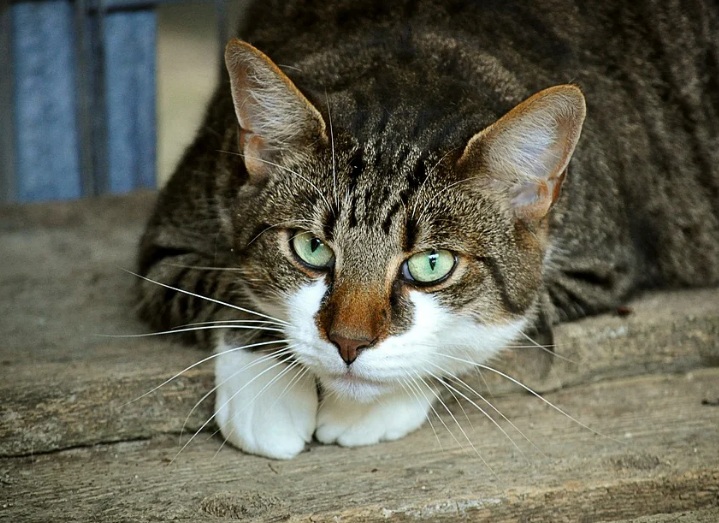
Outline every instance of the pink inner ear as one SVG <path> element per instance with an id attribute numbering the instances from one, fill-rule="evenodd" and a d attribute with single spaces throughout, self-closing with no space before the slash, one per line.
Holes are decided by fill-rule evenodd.
<path id="1" fill-rule="evenodd" d="M 525 183 L 516 189 L 510 201 L 519 219 L 531 220 L 535 221 L 540 220 L 547 214 L 560 195 L 562 183 L 566 174 L 566 168 L 560 175 L 549 178 L 545 180 L 539 180 Z"/>
<path id="2" fill-rule="evenodd" d="M 527 220 L 538 220 L 547 214 L 553 203 L 550 190 L 546 181 L 538 181 L 537 182 L 524 184 L 514 195 L 510 201 L 511 204 L 519 218 Z"/>
<path id="3" fill-rule="evenodd" d="M 266 145 L 264 139 L 260 136 L 248 131 L 240 130 L 240 149 L 244 157 L 244 162 L 248 173 L 251 176 L 259 179 L 267 175 L 269 171 L 267 162 L 262 157 L 262 151 Z"/>

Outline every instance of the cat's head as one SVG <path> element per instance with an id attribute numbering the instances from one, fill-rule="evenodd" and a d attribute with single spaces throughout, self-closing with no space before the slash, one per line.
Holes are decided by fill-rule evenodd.
<path id="1" fill-rule="evenodd" d="M 239 144 L 245 180 L 239 193 L 235 243 L 248 292 L 257 307 L 288 322 L 286 334 L 293 357 L 311 369 L 326 388 L 365 401 L 396 387 L 414 388 L 419 380 L 457 373 L 483 361 L 517 338 L 535 314 L 548 242 L 548 213 L 559 195 L 570 157 L 578 140 L 585 113 L 584 98 L 577 87 L 565 85 L 542 90 L 484 129 L 477 129 L 459 143 L 445 143 L 429 151 L 381 130 L 376 137 L 357 136 L 331 116 L 342 111 L 341 96 L 313 104 L 269 58 L 248 44 L 235 39 L 227 46 L 226 57 L 239 129 Z"/>

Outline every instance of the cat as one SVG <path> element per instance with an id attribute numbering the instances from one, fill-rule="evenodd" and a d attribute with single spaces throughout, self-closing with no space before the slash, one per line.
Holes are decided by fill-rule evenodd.
<path id="1" fill-rule="evenodd" d="M 247 14 L 250 24 L 226 48 L 227 79 L 217 87 L 203 124 L 160 196 L 139 248 L 139 310 L 155 329 L 192 328 L 194 342 L 215 350 L 215 420 L 226 440 L 246 452 L 279 459 L 295 457 L 312 439 L 351 447 L 398 439 L 418 428 L 428 416 L 441 378 L 460 376 L 528 334 L 548 344 L 555 324 L 612 309 L 645 288 L 716 285 L 719 280 L 719 10 L 714 2 L 547 1 L 363 0 L 330 2 L 273 0 L 254 3 Z"/>

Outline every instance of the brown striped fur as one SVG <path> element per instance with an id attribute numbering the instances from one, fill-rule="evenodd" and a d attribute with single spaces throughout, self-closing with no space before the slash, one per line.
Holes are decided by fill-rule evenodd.
<path id="1" fill-rule="evenodd" d="M 139 256 L 141 314 L 157 329 L 195 322 L 254 317 L 152 282 L 156 282 L 285 319 L 287 297 L 318 278 L 328 285 L 314 320 L 321 339 L 339 346 L 349 342 L 341 356 L 404 334 L 415 324 L 412 292 L 429 294 L 445 312 L 470 317 L 483 326 L 500 326 L 519 319 L 535 320 L 544 332 L 553 324 L 608 310 L 648 287 L 716 285 L 719 281 L 719 11 L 710 0 L 587 3 L 573 0 L 515 1 L 366 0 L 323 2 L 276 0 L 256 3 L 246 18 L 251 21 L 227 50 L 228 80 L 219 85 L 198 134 L 162 193 L 142 241 Z M 457 266 L 447 280 L 431 286 L 412 285 L 402 278 L 402 265 L 413 253 L 442 248 L 456 254 Z M 336 258 L 331 269 L 319 272 L 298 260 L 288 245 L 292 230 L 307 230 L 333 248 Z M 270 334 L 242 332 L 239 340 L 266 339 Z"/>

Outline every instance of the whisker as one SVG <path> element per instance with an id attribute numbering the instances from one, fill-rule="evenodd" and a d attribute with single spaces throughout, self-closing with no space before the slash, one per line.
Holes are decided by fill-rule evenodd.
<path id="1" fill-rule="evenodd" d="M 257 392 L 239 411 L 234 412 L 234 414 L 241 413 L 258 399 L 262 394 L 293 369 L 293 365 L 290 364 L 276 375 Z M 233 399 L 243 390 L 249 385 L 258 377 L 281 364 L 286 363 L 284 360 L 277 360 L 279 361 L 254 377 L 231 396 L 223 406 Z M 222 443 L 214 454 L 215 458 L 224 447 L 228 440 L 229 435 L 225 435 Z M 213 433 L 213 436 L 217 434 L 220 429 L 219 429 Z M 216 416 L 212 416 L 208 422 Z M 288 345 L 288 351 L 290 348 Z M 234 431 L 234 427 L 233 430 L 230 434 Z"/>
<path id="2" fill-rule="evenodd" d="M 459 358 L 445 354 L 440 354 L 441 356 L 481 368 L 498 375 L 517 385 L 521 388 L 528 392 L 556 411 L 560 413 L 578 425 L 596 435 L 604 437 L 617 442 L 619 441 L 607 435 L 603 434 L 588 426 L 575 418 L 562 409 L 557 406 L 529 387 L 525 385 L 516 379 L 503 372 L 486 365 Z"/>
<path id="3" fill-rule="evenodd" d="M 473 443 L 462 426 L 459 422 L 454 414 L 441 397 L 433 388 L 428 386 L 429 390 L 439 403 L 449 415 L 461 433 L 464 438 L 468 443 L 477 456 L 491 469 L 478 451 Z M 462 444 L 455 438 L 455 439 L 461 448 L 465 446 Z M 420 380 L 424 381 L 421 377 L 417 376 Z"/>
<path id="4" fill-rule="evenodd" d="M 305 375 L 309 373 L 309 369 L 298 362 L 294 361 L 290 364 L 291 368 L 301 367 L 276 398 L 274 402 L 270 406 L 268 410 L 271 410 L 276 404 L 279 401 L 291 390 L 293 386 L 301 380 Z"/>
<path id="5" fill-rule="evenodd" d="M 493 417 L 473 400 L 461 391 L 456 388 L 452 384 L 442 380 L 442 384 L 451 391 L 456 400 L 455 392 L 474 407 L 492 423 L 512 444 L 521 455 L 529 462 L 529 460 L 523 450 L 517 444 L 514 440 Z M 534 443 L 525 436 L 523 432 L 502 413 L 497 409 L 480 394 L 475 391 L 461 379 L 452 377 L 460 383 L 469 391 L 475 394 L 480 398 L 499 415 L 506 421 L 533 446 L 541 453 Z M 437 368 L 442 372 L 446 374 L 445 370 L 435 364 L 428 362 Z"/>
<path id="6" fill-rule="evenodd" d="M 333 184 L 333 190 L 335 202 L 336 207 L 339 208 L 339 202 L 337 186 L 336 158 L 335 153 L 335 146 L 331 110 L 328 95 L 326 90 L 325 92 L 326 104 L 328 115 L 328 120 L 330 133 L 331 143 L 332 162 Z"/>
<path id="7" fill-rule="evenodd" d="M 435 392 L 433 388 L 427 385 L 424 381 L 422 377 L 415 373 L 416 378 L 420 380 L 429 390 L 439 403 L 449 415 L 456 425 L 459 430 L 475 453 L 493 475 L 496 475 L 493 470 L 476 448 L 471 439 L 441 397 Z M 464 446 L 446 424 L 441 417 L 438 416 L 443 425 L 452 436 L 456 443 L 462 448 L 464 448 Z M 437 414 L 435 409 L 435 414 Z"/>
<path id="8" fill-rule="evenodd" d="M 532 347 L 538 348 L 553 356 L 573 364 L 577 364 L 577 362 L 567 357 L 555 352 L 556 345 L 544 345 L 540 344 L 531 338 L 527 333 L 521 332 L 521 335 L 532 343 Z"/>
<path id="9" fill-rule="evenodd" d="M 142 395 L 122 405 L 123 407 L 140 400 L 160 389 L 162 387 L 168 384 L 190 370 L 217 357 L 231 352 L 275 344 L 280 344 L 287 343 L 287 340 L 273 340 L 271 341 L 260 342 L 248 345 L 245 345 L 220 352 L 215 353 L 192 364 Z"/>
<path id="10" fill-rule="evenodd" d="M 150 333 L 138 334 L 116 335 L 107 335 L 99 334 L 98 336 L 109 338 L 138 338 L 151 337 L 200 331 L 205 330 L 215 330 L 219 329 L 244 330 L 242 329 L 257 331 L 267 331 L 283 333 L 284 331 L 279 328 L 255 326 L 249 326 L 230 324 L 218 324 L 214 325 L 208 325 L 188 328 L 176 327 L 170 330 Z"/>
<path id="11" fill-rule="evenodd" d="M 520 429 L 505 415 L 488 400 L 464 381 L 459 378 L 452 378 L 452 381 L 455 381 L 462 385 L 467 391 L 477 396 L 504 420 L 515 430 L 536 450 L 544 457 L 546 457 L 545 453 Z"/>
<path id="12" fill-rule="evenodd" d="M 223 301 L 208 297 L 166 284 L 149 278 L 128 270 L 126 269 L 122 269 L 126 272 L 146 281 L 160 286 L 164 288 L 168 289 L 201 299 L 247 313 L 274 321 L 283 325 L 289 325 L 289 323 L 282 320 L 262 313 L 224 302 Z"/>
<path id="13" fill-rule="evenodd" d="M 441 415 L 439 414 L 434 406 L 434 402 L 430 400 L 429 405 L 431 411 L 439 421 L 445 429 L 452 437 L 461 448 L 463 446 L 456 437 L 452 431 L 447 425 L 444 421 Z M 413 384 L 415 389 L 419 391 L 422 395 L 422 388 L 417 382 L 415 378 L 411 376 L 405 376 L 405 379 L 409 379 Z M 435 430 L 435 435 L 440 443 L 441 447 L 441 442 Z"/>
<path id="14" fill-rule="evenodd" d="M 420 406 L 424 408 L 424 404 L 422 402 L 422 398 L 428 400 L 427 396 L 424 396 L 421 390 L 418 391 L 414 389 L 406 378 L 402 377 L 399 382 L 400 386 L 408 393 L 412 395 Z M 428 411 L 425 416 L 425 418 L 430 426 L 440 448 L 440 451 L 444 451 L 442 443 L 431 419 L 430 412 Z M 434 410 L 432 406 L 432 402 L 428 401 L 431 410 Z"/>
<path id="15" fill-rule="evenodd" d="M 282 354 L 290 352 L 287 348 L 269 352 L 268 354 L 251 362 L 224 379 L 221 383 L 217 384 L 213 387 L 197 401 L 186 417 L 180 432 L 181 436 L 184 432 L 185 428 L 190 418 L 196 409 L 212 394 L 219 388 L 235 377 L 240 373 L 256 365 L 263 363 L 268 360 Z M 227 354 L 224 351 L 220 354 Z"/>
<path id="16" fill-rule="evenodd" d="M 276 363 L 265 369 L 254 376 L 227 399 L 220 407 L 215 409 L 214 413 L 197 429 L 191 438 L 187 441 L 173 458 L 171 461 L 174 461 L 192 442 L 217 416 L 217 412 L 227 405 L 239 394 L 256 380 L 279 365 L 285 363 L 279 359 Z M 233 377 L 242 371 L 238 370 L 233 375 Z M 232 351 L 224 351 L 228 353 Z"/>
<path id="17" fill-rule="evenodd" d="M 175 327 L 170 330 L 203 325 L 215 325 L 219 324 L 226 325 L 245 324 L 270 325 L 281 325 L 271 321 L 267 320 L 239 319 L 234 320 L 221 320 L 189 323 Z"/>
<path id="18" fill-rule="evenodd" d="M 182 264 L 178 263 L 164 262 L 164 265 L 171 267 L 188 269 L 197 270 L 220 271 L 226 271 L 231 272 L 242 271 L 243 269 L 239 267 L 231 267 L 209 266 L 205 266 Z"/>

